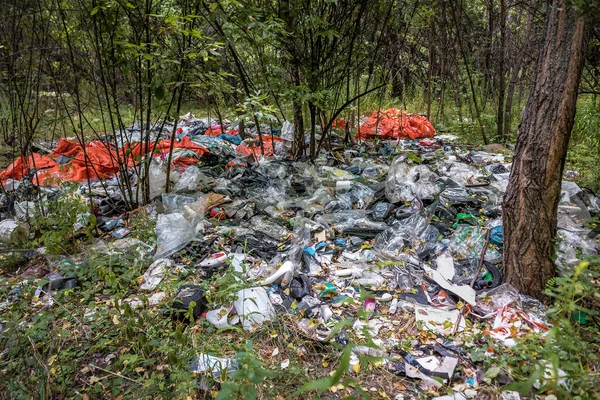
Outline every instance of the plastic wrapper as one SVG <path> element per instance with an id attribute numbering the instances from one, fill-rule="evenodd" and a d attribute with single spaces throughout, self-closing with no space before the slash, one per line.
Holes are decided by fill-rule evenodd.
<path id="1" fill-rule="evenodd" d="M 421 199 L 432 199 L 440 192 L 440 188 L 433 182 L 439 177 L 434 173 L 425 165 L 418 165 L 411 168 L 404 160 L 401 156 L 395 158 L 388 173 L 385 192 L 387 200 L 394 203 L 411 201 L 416 198 Z"/>
<path id="2" fill-rule="evenodd" d="M 501 154 L 491 153 L 480 151 L 469 151 L 468 157 L 473 163 L 478 164 L 496 163 L 500 163 L 504 162 L 504 156 Z"/>
<path id="3" fill-rule="evenodd" d="M 102 252 L 104 253 L 121 254 L 125 252 L 128 252 L 136 255 L 136 262 L 141 262 L 147 259 L 154 249 L 154 247 L 147 244 L 138 239 L 129 237 L 127 238 L 119 239 L 114 241 L 108 245 L 102 241 L 100 241 L 96 244 L 94 249 L 92 249 L 90 254 Z"/>
<path id="4" fill-rule="evenodd" d="M 495 164 L 490 164 L 485 166 L 486 171 L 491 174 L 502 174 L 509 173 L 509 171 L 503 164 L 499 163 L 493 163 Z"/>
<path id="5" fill-rule="evenodd" d="M 380 202 L 376 204 L 375 204 L 372 209 L 372 213 L 373 219 L 377 220 L 378 221 L 382 221 L 386 219 L 390 216 L 392 211 L 394 207 L 390 203 L 384 202 Z"/>
<path id="6" fill-rule="evenodd" d="M 323 175 L 326 179 L 335 180 L 351 180 L 356 179 L 354 175 L 348 172 L 338 168 L 330 167 L 326 166 L 322 166 L 321 169 Z"/>
<path id="7" fill-rule="evenodd" d="M 367 158 L 357 157 L 352 159 L 351 165 L 358 167 L 359 173 L 365 177 L 376 177 L 387 174 L 390 167 L 387 165 L 375 163 L 373 160 Z"/>
<path id="8" fill-rule="evenodd" d="M 422 268 L 413 264 L 409 263 L 405 263 L 402 265 L 396 265 L 391 267 L 391 271 L 394 277 L 393 281 L 390 282 L 389 287 L 392 289 L 397 289 L 410 290 L 416 287 L 420 286 L 423 280 L 424 272 Z"/>

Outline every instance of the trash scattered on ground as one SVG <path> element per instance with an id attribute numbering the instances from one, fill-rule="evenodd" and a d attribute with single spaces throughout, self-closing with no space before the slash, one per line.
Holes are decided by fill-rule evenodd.
<path id="1" fill-rule="evenodd" d="M 472 321 L 484 322 L 488 328 L 482 333 L 509 347 L 523 332 L 548 330 L 544 307 L 536 300 L 521 295 L 503 281 L 501 264 L 503 247 L 501 206 L 511 167 L 504 155 L 461 148 L 448 136 L 436 136 L 428 119 L 392 109 L 375 113 L 361 125 L 357 139 L 376 137 L 382 140 L 376 144 L 360 141 L 335 153 L 335 157 L 320 156 L 314 163 L 289 160 L 293 127 L 287 120 L 279 133 L 269 126 L 247 127 L 248 138 L 242 139 L 232 124 L 184 116 L 178 125 L 171 175 L 172 193 L 163 193 L 166 182 L 165 152 L 170 148 L 169 127 L 163 132 L 152 131 L 157 144 L 149 150 L 154 160 L 149 164 L 151 203 L 141 209 L 156 221 L 156 244 L 146 244 L 132 237 L 122 188 L 114 158 L 128 156 L 134 166 L 147 154 L 139 143 L 122 147 L 126 154 L 115 151 L 110 142 L 75 143 L 61 139 L 50 154 L 33 154 L 28 158 L 19 158 L 0 174 L 6 193 L 2 195 L 4 215 L 16 217 L 0 220 L 0 242 L 12 242 L 29 238 L 27 216 L 36 212 L 34 199 L 23 188 L 38 187 L 42 203 L 61 192 L 57 179 L 81 182 L 79 193 L 90 196 L 104 241 L 97 246 L 107 253 L 119 248 L 136 248 L 140 259 L 154 259 L 140 278 L 140 296 L 149 295 L 151 304 L 166 304 L 175 320 L 188 321 L 204 318 L 218 330 L 238 325 L 248 332 L 284 313 L 305 338 L 345 346 L 352 340 L 374 339 L 380 348 L 363 350 L 383 358 L 387 369 L 397 375 L 414 379 L 425 391 L 456 383 L 466 384 L 463 391 L 437 399 L 472 398 L 476 388 L 476 369 L 460 336 L 471 329 Z M 600 201 L 595 194 L 565 180 L 559 209 L 557 265 L 563 273 L 577 265 L 577 253 L 598 254 L 598 241 L 584 222 L 600 211 Z M 190 369 L 196 373 L 228 374 L 240 367 L 235 359 L 199 354 Z M 36 294 L 39 302 L 53 291 L 76 288 L 77 276 L 48 275 Z M 409 320 L 415 333 L 411 353 L 401 350 L 397 326 Z M 231 275 L 232 292 L 220 297 L 218 279 Z M 83 150 L 100 167 L 93 171 L 85 169 Z M 349 370 L 360 370 L 359 351 L 355 347 Z M 335 332 L 336 324 L 349 319 L 347 331 Z M 264 155 L 256 139 L 259 128 L 264 136 Z M 344 136 L 331 135 L 331 145 L 335 150 Z M 169 298 L 164 289 L 178 281 L 176 292 Z M 139 298 L 128 299 L 135 308 L 145 305 Z M 424 335 L 436 335 L 436 341 L 423 341 Z M 506 391 L 502 398 L 520 398 Z M 87 226 L 83 215 L 80 228 Z"/>

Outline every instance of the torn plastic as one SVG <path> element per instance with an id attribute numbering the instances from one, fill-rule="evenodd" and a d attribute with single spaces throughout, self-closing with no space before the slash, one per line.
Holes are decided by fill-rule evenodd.
<path id="1" fill-rule="evenodd" d="M 223 373 L 230 374 L 240 368 L 238 361 L 234 359 L 221 358 L 206 354 L 199 354 L 192 363 L 191 368 L 191 373 L 200 374 L 205 372 L 209 372 L 216 378 L 221 377 Z"/>
<path id="2" fill-rule="evenodd" d="M 162 280 L 167 269 L 172 268 L 174 264 L 173 260 L 163 258 L 155 261 L 149 266 L 143 277 L 142 285 L 140 286 L 140 290 L 151 291 L 155 289 Z"/>
<path id="3" fill-rule="evenodd" d="M 444 334 L 453 330 L 460 332 L 466 328 L 466 323 L 459 310 L 456 309 L 450 310 L 428 306 L 418 304 L 414 304 L 414 310 L 416 321 L 421 321 L 425 329 Z"/>
<path id="4" fill-rule="evenodd" d="M 17 221 L 12 219 L 6 219 L 0 222 L 0 242 L 9 243 L 23 242 L 27 240 L 29 236 L 29 229 L 26 224 Z"/>

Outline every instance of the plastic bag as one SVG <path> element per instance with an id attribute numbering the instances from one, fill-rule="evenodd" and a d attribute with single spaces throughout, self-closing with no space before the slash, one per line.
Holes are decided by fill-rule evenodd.
<path id="1" fill-rule="evenodd" d="M 433 199 L 440 191 L 439 187 L 433 182 L 439 177 L 434 173 L 425 165 L 419 165 L 411 167 L 404 161 L 405 157 L 399 156 L 394 159 L 388 174 L 385 191 L 387 200 L 394 203 L 411 201 L 416 198 L 421 199 Z"/>
<path id="2" fill-rule="evenodd" d="M 192 191 L 196 190 L 199 184 L 206 181 L 211 180 L 203 174 L 196 166 L 192 165 L 187 168 L 180 177 L 179 181 L 175 184 L 174 189 L 175 192 L 188 191 Z"/>
<path id="3" fill-rule="evenodd" d="M 199 207 L 202 203 L 205 208 L 208 203 L 208 197 L 203 195 L 197 197 L 187 196 L 169 193 L 164 193 L 161 198 L 165 213 L 170 213 L 177 212 L 183 209 L 183 206 L 198 202 L 199 200 L 202 201 L 193 207 Z M 201 211 L 204 212 L 204 210 Z"/>
<path id="4" fill-rule="evenodd" d="M 162 258 L 167 257 L 183 248 L 196 236 L 195 228 L 181 213 L 174 213 L 170 214 L 161 214 L 158 216 L 157 227 L 157 250 L 155 258 Z"/>
<path id="5" fill-rule="evenodd" d="M 253 216 L 249 222 L 248 227 L 267 236 L 271 237 L 278 240 L 281 240 L 286 237 L 289 233 L 287 229 L 273 222 L 268 221 L 261 216 Z"/>
<path id="6" fill-rule="evenodd" d="M 206 354 L 199 354 L 191 365 L 191 372 L 198 374 L 209 371 L 215 378 L 221 377 L 223 371 L 225 371 L 229 374 L 239 369 L 239 365 L 238 360 L 221 358 Z"/>
<path id="7" fill-rule="evenodd" d="M 317 218 L 317 222 L 323 222 L 328 225 L 343 233 L 356 229 L 371 230 L 375 232 L 383 231 L 388 228 L 388 225 L 382 222 L 375 222 L 368 219 L 365 210 L 348 210 L 324 215 L 321 217 Z"/>
<path id="8" fill-rule="evenodd" d="M 261 287 L 240 290 L 237 294 L 237 299 L 234 304 L 236 311 L 240 317 L 244 330 L 252 330 L 255 325 L 259 325 L 266 321 L 271 320 L 275 315 L 275 311 L 269 299 L 267 292 Z"/>
<path id="9" fill-rule="evenodd" d="M 570 202 L 578 193 L 582 191 L 582 190 L 576 183 L 568 181 L 562 181 L 561 184 L 561 201 Z"/>
<path id="10" fill-rule="evenodd" d="M 311 225 L 317 225 L 312 221 L 303 217 L 302 213 L 298 212 L 294 220 L 294 228 L 292 238 L 292 243 L 290 249 L 287 254 L 287 260 L 291 261 L 295 265 L 301 265 L 303 254 L 303 248 L 309 241 L 311 237 Z"/>
<path id="11" fill-rule="evenodd" d="M 184 202 L 185 196 L 173 195 L 172 199 L 175 204 L 179 201 L 183 202 L 176 212 L 168 214 L 159 214 L 156 227 L 157 235 L 157 249 L 155 259 L 165 258 L 185 247 L 196 235 L 201 228 L 201 223 L 204 218 L 204 212 L 209 198 L 205 196 L 193 202 Z M 172 205 L 167 200 L 168 207 Z"/>
<path id="12" fill-rule="evenodd" d="M 407 247 L 413 247 L 417 242 L 428 226 L 428 219 L 421 213 L 417 213 L 405 220 L 395 222 L 392 227 L 383 232 L 376 237 L 374 245 L 374 249 L 379 252 L 387 258 L 392 258 Z"/>
<path id="13" fill-rule="evenodd" d="M 284 121 L 281 129 L 281 133 L 280 137 L 285 140 L 288 141 L 293 141 L 294 137 L 294 125 L 288 121 L 286 121 L 288 120 Z"/>
<path id="14" fill-rule="evenodd" d="M 455 258 L 455 259 L 478 258 L 480 255 L 486 240 L 486 234 L 477 226 L 459 224 L 456 229 L 450 240 L 449 248 Z"/>
<path id="15" fill-rule="evenodd" d="M 449 163 L 442 161 L 437 163 L 438 170 L 441 175 L 446 176 L 450 178 L 454 181 L 463 186 L 471 183 L 478 178 L 482 177 L 482 174 L 477 169 L 470 166 L 466 164 L 458 162 L 453 162 Z"/>
<path id="16" fill-rule="evenodd" d="M 530 316 L 534 316 L 545 323 L 545 317 L 546 307 L 537 299 L 521 294 L 511 285 L 507 283 L 501 285 L 478 296 L 478 306 L 482 309 L 485 314 L 489 314 L 506 305 L 519 308 L 527 312 Z"/>
<path id="17" fill-rule="evenodd" d="M 344 196 L 348 197 L 355 208 L 364 209 L 368 208 L 374 200 L 374 196 L 375 192 L 370 188 L 358 182 L 353 182 L 349 193 Z"/>
<path id="18" fill-rule="evenodd" d="M 596 242 L 592 239 L 590 239 L 585 236 L 589 230 L 574 232 L 562 229 L 558 229 L 557 236 L 559 239 L 556 254 L 557 258 L 555 262 L 561 274 L 564 275 L 569 273 L 580 263 L 580 257 L 578 257 L 578 250 L 587 255 L 594 255 L 598 254 L 598 250 L 596 246 Z"/>
<path id="19" fill-rule="evenodd" d="M 471 196 L 464 187 L 460 186 L 453 181 L 449 180 L 448 185 L 443 191 L 440 195 L 440 199 L 443 204 L 457 205 L 461 205 L 466 203 L 471 200 Z"/>
<path id="20" fill-rule="evenodd" d="M 6 219 L 0 222 L 0 242 L 9 243 L 14 242 L 18 242 L 27 240 L 29 235 L 29 228 L 24 224 L 11 219 Z"/>
<path id="21" fill-rule="evenodd" d="M 14 204 L 15 216 L 16 220 L 25 221 L 29 218 L 35 215 L 37 211 L 35 203 L 30 201 L 23 201 Z"/>
<path id="22" fill-rule="evenodd" d="M 166 174 L 165 167 L 154 159 L 152 159 L 149 168 L 149 181 L 150 189 L 149 191 L 150 199 L 153 199 L 158 196 L 164 193 L 166 185 L 167 179 Z"/>

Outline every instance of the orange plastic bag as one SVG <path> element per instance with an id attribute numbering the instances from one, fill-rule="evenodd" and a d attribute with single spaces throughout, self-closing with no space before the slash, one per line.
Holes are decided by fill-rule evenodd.
<path id="1" fill-rule="evenodd" d="M 395 108 L 391 108 L 384 111 L 380 110 L 373 111 L 370 117 L 359 127 L 356 139 L 364 140 L 373 137 L 394 139 L 403 138 L 417 139 L 433 137 L 435 132 L 434 127 L 426 117 L 418 115 L 408 115 L 403 111 Z"/>
<path id="2" fill-rule="evenodd" d="M 28 173 L 30 169 L 35 168 L 38 170 L 47 168 L 51 168 L 58 165 L 49 155 L 41 155 L 37 153 L 33 153 L 28 157 L 26 158 L 22 156 L 18 158 L 0 173 L 0 179 L 4 184 L 9 179 L 20 180 Z"/>

